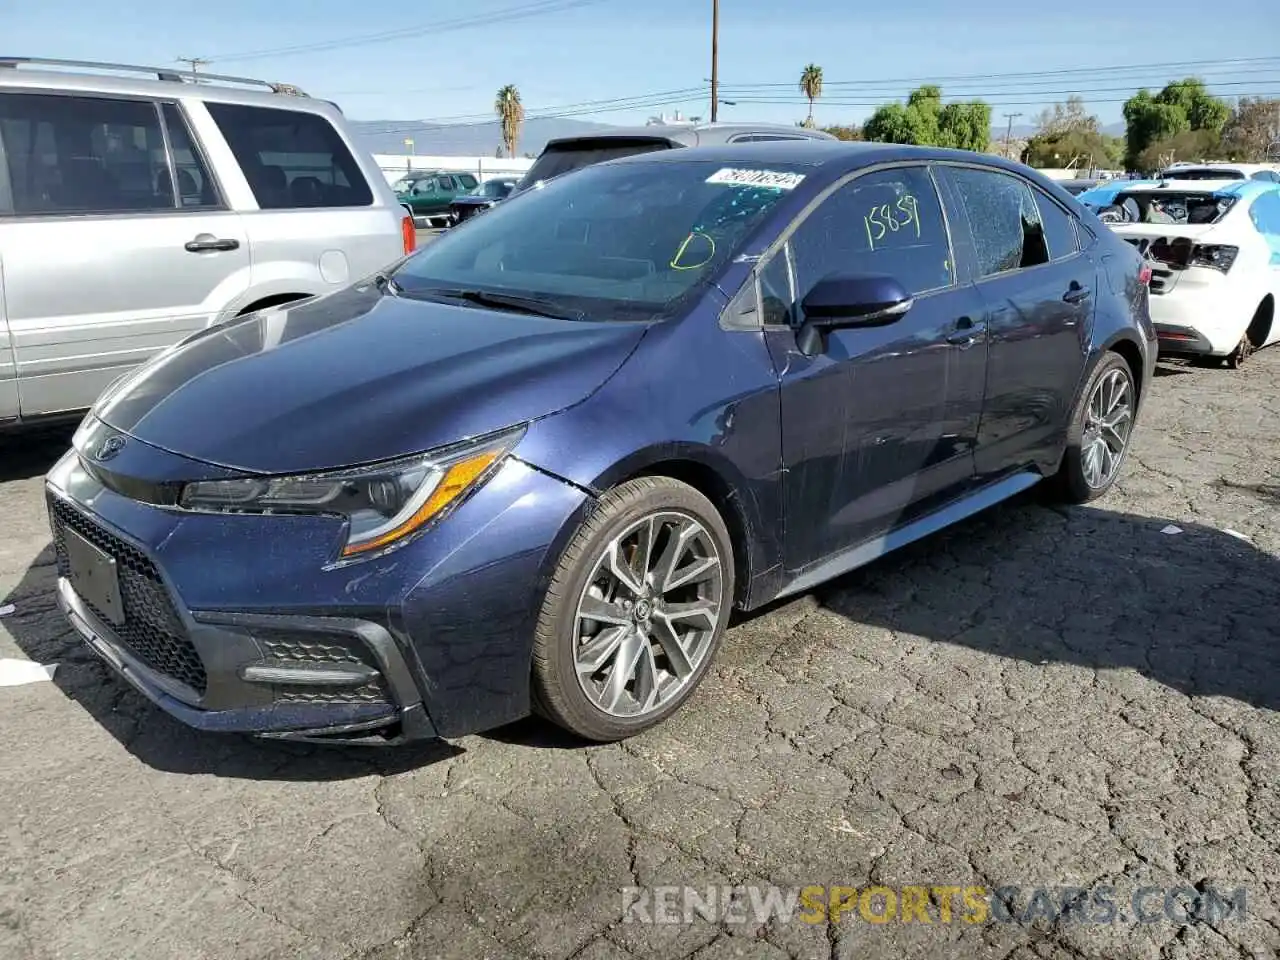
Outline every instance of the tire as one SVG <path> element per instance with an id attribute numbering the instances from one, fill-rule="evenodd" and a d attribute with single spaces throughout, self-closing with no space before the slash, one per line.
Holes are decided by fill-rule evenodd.
<path id="1" fill-rule="evenodd" d="M 1132 373 L 1124 357 L 1109 351 L 1103 358 L 1082 392 L 1068 429 L 1067 445 L 1060 468 L 1054 479 L 1055 492 L 1060 499 L 1077 504 L 1099 499 L 1108 492 L 1119 475 L 1128 448 L 1135 416 L 1137 395 Z M 1101 398 L 1103 408 L 1108 402 L 1106 397 L 1099 397 L 1100 391 L 1114 388 L 1117 383 L 1123 383 L 1128 413 L 1126 421 L 1118 418 L 1115 413 L 1105 415 L 1105 419 L 1116 419 L 1116 427 L 1124 426 L 1118 431 L 1099 428 L 1096 414 L 1099 407 L 1093 402 Z M 1110 469 L 1100 475 L 1093 469 L 1098 463 L 1090 458 L 1102 454 L 1090 452 L 1100 439 L 1111 453 Z"/>
<path id="2" fill-rule="evenodd" d="M 583 739 L 607 743 L 631 737 L 664 721 L 679 709 L 698 686 L 714 658 L 729 619 L 734 593 L 734 560 L 731 540 L 723 519 L 709 499 L 685 483 L 666 477 L 640 477 L 608 491 L 565 549 L 548 586 L 535 631 L 532 664 L 534 710 Z M 636 573 L 640 550 L 630 551 L 644 529 L 653 531 L 643 590 L 628 589 L 623 582 L 641 585 Z M 675 573 L 703 570 L 682 586 L 679 577 L 661 577 L 658 560 L 668 561 Z M 595 653 L 599 665 L 579 680 L 579 657 Z M 635 669 L 622 671 L 610 686 L 618 661 L 630 653 Z M 614 554 L 626 577 L 613 575 L 607 558 Z M 583 605 L 608 619 L 588 619 L 579 612 Z M 665 551 L 676 541 L 682 544 L 673 559 Z M 665 594 L 660 590 L 662 578 L 673 583 Z M 702 614 L 691 616 L 690 604 L 698 604 Z M 673 535 L 683 529 L 683 540 Z"/>

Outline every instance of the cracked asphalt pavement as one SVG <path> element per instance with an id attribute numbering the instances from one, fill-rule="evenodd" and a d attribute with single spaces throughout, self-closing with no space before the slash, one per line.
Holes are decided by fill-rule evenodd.
<path id="1" fill-rule="evenodd" d="M 223 738 L 186 731 L 112 678 L 58 616 L 40 478 L 68 437 L 10 439 L 0 450 L 0 602 L 0 657 L 58 664 L 53 681 L 0 688 L 0 956 L 7 959 L 460 958 L 937 958 L 1205 960 L 1280 956 L 1280 348 L 1267 350 L 1237 372 L 1162 365 L 1119 487 L 1097 505 L 1061 510 L 1032 494 L 733 627 L 700 692 L 667 725 L 622 745 L 583 747 L 533 719 L 483 736 L 395 751 L 349 750 Z M 869 924 L 852 912 L 835 923 L 623 923 L 622 889 L 630 886 L 712 884 L 1115 887 L 1118 901 L 1140 887 L 1247 890 L 1246 913 L 1212 923 L 1073 922 Z"/>

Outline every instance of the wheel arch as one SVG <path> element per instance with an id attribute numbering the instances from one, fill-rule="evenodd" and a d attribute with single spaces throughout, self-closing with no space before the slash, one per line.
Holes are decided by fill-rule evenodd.
<path id="1" fill-rule="evenodd" d="M 741 609 L 749 602 L 751 584 L 759 572 L 762 551 L 756 545 L 756 534 L 764 520 L 758 513 L 758 504 L 744 494 L 748 487 L 746 479 L 726 458 L 698 444 L 685 443 L 664 445 L 637 452 L 606 469 L 591 485 L 594 490 L 603 491 L 641 477 L 665 476 L 691 486 L 709 500 L 721 515 L 729 532 L 735 568 L 734 604 Z"/>
<path id="2" fill-rule="evenodd" d="M 1136 342 L 1128 337 L 1121 335 L 1109 342 L 1099 353 L 1098 362 L 1108 352 L 1115 353 L 1121 356 L 1129 367 L 1137 396 L 1138 406 L 1144 401 L 1144 359 L 1142 350 Z"/>
<path id="3" fill-rule="evenodd" d="M 1267 293 L 1259 304 L 1247 329 L 1246 334 L 1256 349 L 1265 345 L 1271 337 L 1275 318 L 1275 300 L 1273 294 Z"/>

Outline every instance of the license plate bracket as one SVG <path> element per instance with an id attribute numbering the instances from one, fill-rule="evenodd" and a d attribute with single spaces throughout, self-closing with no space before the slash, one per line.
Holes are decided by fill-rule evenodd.
<path id="1" fill-rule="evenodd" d="M 69 528 L 63 528 L 63 535 L 69 569 L 69 580 L 74 591 L 114 626 L 124 625 L 125 619 L 116 560 L 92 543 Z"/>

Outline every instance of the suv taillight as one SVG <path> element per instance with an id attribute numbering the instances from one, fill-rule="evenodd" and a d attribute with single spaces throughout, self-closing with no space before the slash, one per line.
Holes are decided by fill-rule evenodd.
<path id="1" fill-rule="evenodd" d="M 416 248 L 416 232 L 413 217 L 407 214 L 402 218 L 401 223 L 403 246 L 403 252 L 407 255 L 413 253 Z"/>
<path id="2" fill-rule="evenodd" d="M 1191 255 L 1188 266 L 1209 267 L 1225 273 L 1229 271 L 1239 253 L 1239 247 L 1230 245 L 1207 245 L 1195 245 Z"/>
<path id="3" fill-rule="evenodd" d="M 1138 277 L 1140 282 L 1143 286 L 1149 286 L 1153 275 L 1153 270 L 1148 263 L 1141 264 Z"/>

